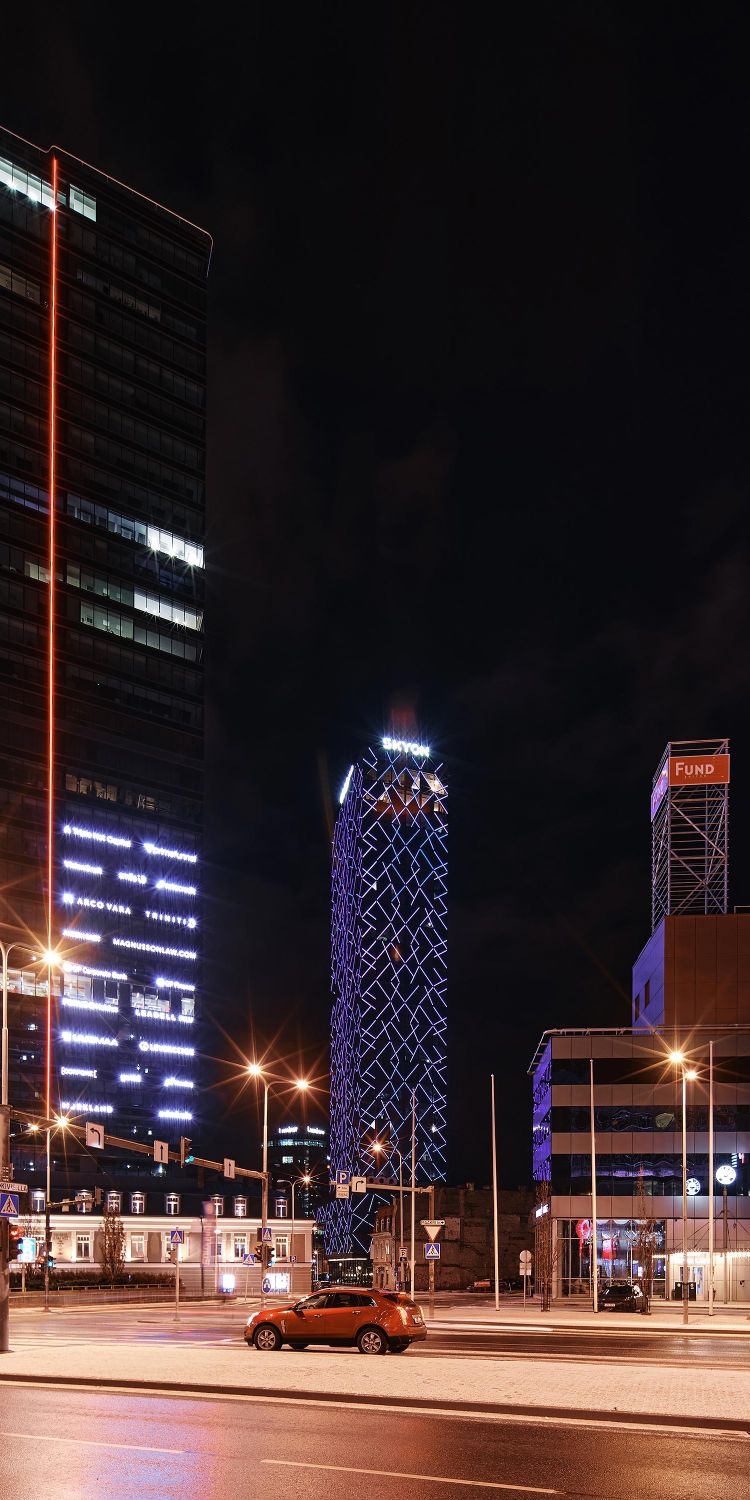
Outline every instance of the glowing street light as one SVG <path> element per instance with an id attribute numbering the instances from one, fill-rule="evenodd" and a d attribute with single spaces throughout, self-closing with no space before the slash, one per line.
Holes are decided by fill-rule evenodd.
<path id="1" fill-rule="evenodd" d="M 682 1289 L 683 1301 L 683 1322 L 686 1326 L 689 1320 L 688 1237 L 687 1203 L 689 1187 L 687 1173 L 686 1131 L 686 1085 L 688 1081 L 695 1081 L 698 1075 L 694 1067 L 685 1067 L 685 1056 L 681 1049 L 676 1049 L 669 1053 L 669 1061 L 674 1065 L 680 1067 L 682 1083 L 682 1224 L 683 1246 Z M 694 1191 L 690 1196 L 695 1196 Z"/>

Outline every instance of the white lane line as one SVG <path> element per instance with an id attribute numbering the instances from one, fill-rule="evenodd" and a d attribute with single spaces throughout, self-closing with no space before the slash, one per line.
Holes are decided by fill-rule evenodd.
<path id="1" fill-rule="evenodd" d="M 59 1437 L 49 1434 L 13 1432 L 2 1430 L 0 1434 L 0 1438 L 8 1437 L 17 1439 L 45 1441 L 49 1442 L 69 1444 L 76 1446 L 82 1445 L 115 1450 L 165 1454 L 170 1455 L 183 1455 L 187 1450 L 132 1444 L 109 1443 L 81 1438 L 71 1438 Z"/>
<path id="2" fill-rule="evenodd" d="M 371 1477 L 381 1477 L 480 1488 L 549 1495 L 557 1495 L 563 1493 L 555 1489 L 519 1484 L 515 1484 L 395 1471 L 388 1471 L 368 1468 L 277 1459 L 260 1459 L 261 1464 L 320 1471 L 346 1473 Z"/>

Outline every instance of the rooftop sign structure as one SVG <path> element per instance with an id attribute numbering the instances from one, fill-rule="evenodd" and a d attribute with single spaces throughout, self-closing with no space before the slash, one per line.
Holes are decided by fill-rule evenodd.
<path id="1" fill-rule="evenodd" d="M 430 755 L 430 747 L 417 743 L 389 737 L 385 736 L 382 740 L 382 747 L 386 750 L 393 753 L 400 753 L 414 755 L 420 757 L 426 757 Z"/>

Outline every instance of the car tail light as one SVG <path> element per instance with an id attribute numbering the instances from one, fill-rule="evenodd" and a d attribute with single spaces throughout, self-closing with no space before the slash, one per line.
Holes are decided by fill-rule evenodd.
<path id="1" fill-rule="evenodd" d="M 406 1326 L 409 1320 L 408 1309 L 402 1305 L 398 1305 L 398 1310 L 402 1323 Z"/>

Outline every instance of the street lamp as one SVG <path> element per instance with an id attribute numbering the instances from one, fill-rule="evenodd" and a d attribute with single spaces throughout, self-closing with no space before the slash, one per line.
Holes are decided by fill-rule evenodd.
<path id="1" fill-rule="evenodd" d="M 378 1155 L 387 1151 L 393 1153 L 398 1157 L 399 1169 L 399 1223 L 398 1236 L 399 1240 L 395 1271 L 396 1289 L 401 1290 L 401 1251 L 403 1247 L 403 1226 L 404 1222 L 403 1207 L 403 1159 L 399 1149 L 377 1141 L 372 1143 L 368 1149 L 377 1159 Z"/>
<path id="2" fill-rule="evenodd" d="M 277 1179 L 277 1184 L 289 1185 L 291 1189 L 291 1229 L 289 1258 L 290 1262 L 290 1292 L 293 1292 L 294 1258 L 295 1212 L 295 1185 L 309 1186 L 312 1179 L 310 1174 L 304 1174 L 298 1179 Z"/>
<path id="3" fill-rule="evenodd" d="M 685 1057 L 681 1050 L 677 1049 L 670 1052 L 669 1061 L 681 1070 L 682 1086 L 682 1191 L 683 1285 L 683 1323 L 687 1326 L 689 1319 L 688 1242 L 687 1198 L 688 1193 L 686 1135 L 686 1085 L 688 1081 L 694 1081 L 698 1075 L 694 1068 L 685 1066 Z"/>
<path id="4" fill-rule="evenodd" d="M 250 1078 L 262 1081 L 264 1091 L 262 1154 L 262 1169 L 263 1173 L 261 1231 L 262 1256 L 261 1269 L 261 1307 L 264 1306 L 263 1278 L 265 1250 L 265 1234 L 268 1216 L 268 1102 L 271 1083 L 278 1080 L 267 1077 L 262 1065 L 254 1061 L 247 1066 L 247 1073 Z M 308 1079 L 297 1078 L 291 1086 L 299 1092 L 306 1092 L 310 1087 Z"/>

